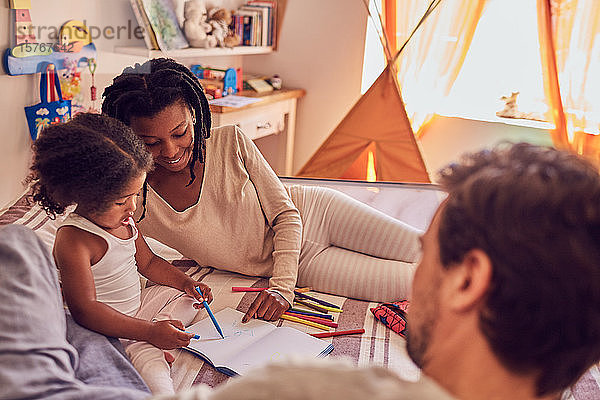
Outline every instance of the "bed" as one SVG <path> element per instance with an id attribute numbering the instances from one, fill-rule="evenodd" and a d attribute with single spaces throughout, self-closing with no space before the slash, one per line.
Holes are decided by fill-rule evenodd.
<path id="1" fill-rule="evenodd" d="M 334 316 L 340 330 L 362 328 L 366 331 L 363 335 L 340 336 L 327 339 L 335 347 L 329 357 L 347 357 L 357 365 L 375 364 L 391 369 L 403 378 L 412 381 L 419 379 L 420 372 L 407 356 L 403 338 L 376 320 L 370 310 L 378 304 L 343 297 L 319 293 L 314 296 L 342 307 L 343 312 Z M 394 217 L 425 231 L 439 203 L 444 199 L 444 193 L 434 185 L 394 183 L 375 183 L 335 180 L 288 178 L 281 178 L 284 184 L 302 184 L 324 186 L 341 191 Z M 214 295 L 212 308 L 215 313 L 227 306 L 245 312 L 257 293 L 232 292 L 231 287 L 236 286 L 264 287 L 268 281 L 264 278 L 250 277 L 198 265 L 193 261 L 185 259 L 175 251 L 149 238 L 149 243 L 153 250 L 193 277 L 200 279 L 211 287 Z M 174 353 L 176 358 L 173 364 L 172 375 L 177 389 L 182 390 L 201 383 L 215 387 L 230 379 L 187 351 L 179 350 Z M 26 225 L 35 231 L 51 249 L 57 224 L 63 217 L 51 221 L 39 207 L 32 205 L 26 194 L 0 213 L 0 225 L 15 223 Z M 572 400 L 600 398 L 600 370 L 595 365 L 564 397 Z M 288 321 L 281 320 L 276 323 L 281 326 L 290 326 L 309 333 L 320 331 L 318 329 Z M 206 318 L 205 311 L 201 309 L 195 320 Z M 111 345 L 118 347 L 114 340 Z"/>

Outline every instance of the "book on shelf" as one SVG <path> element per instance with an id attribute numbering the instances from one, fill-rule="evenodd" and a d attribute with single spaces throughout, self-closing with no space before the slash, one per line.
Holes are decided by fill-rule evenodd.
<path id="1" fill-rule="evenodd" d="M 244 313 L 230 308 L 226 308 L 214 314 L 223 331 L 224 339 L 219 335 L 210 319 L 206 318 L 188 327 L 186 331 L 200 335 L 200 339 L 191 341 L 189 346 L 185 349 L 201 357 L 212 365 L 219 371 L 228 375 L 243 375 L 250 370 L 264 365 L 277 358 L 297 355 L 315 357 L 324 357 L 334 349 L 332 344 L 291 327 L 278 327 L 271 323 L 257 319 L 253 319 L 246 323 L 240 323 Z"/>
<path id="2" fill-rule="evenodd" d="M 260 43 L 259 33 L 263 30 L 259 30 L 262 25 L 259 19 L 262 18 L 261 13 L 257 10 L 252 9 L 250 10 L 246 10 L 241 7 L 235 12 L 239 15 L 244 16 L 244 35 L 242 38 L 242 44 L 249 46 L 257 46 L 261 45 Z"/>
<path id="3" fill-rule="evenodd" d="M 147 48 L 150 50 L 159 50 L 159 46 L 155 35 L 147 15 L 146 14 L 143 5 L 141 4 L 141 0 L 130 0 L 131 6 L 139 26 L 142 28 L 143 37 Z"/>
<path id="4" fill-rule="evenodd" d="M 278 1 L 267 1 L 251 0 L 253 1 L 248 1 L 246 6 L 251 7 L 257 7 L 262 8 L 267 10 L 267 19 L 268 23 L 267 28 L 267 38 L 268 46 L 274 46 L 276 42 L 277 28 L 278 19 L 277 8 Z"/>
<path id="5" fill-rule="evenodd" d="M 246 11 L 255 12 L 258 18 L 255 26 L 256 30 L 257 41 L 258 45 L 263 46 L 269 46 L 269 34 L 271 22 L 270 13 L 270 8 L 256 5 L 247 5 L 239 8 L 240 11 Z"/>
<path id="6" fill-rule="evenodd" d="M 137 0 L 141 11 L 144 11 L 147 17 L 149 26 L 155 35 L 159 49 L 164 51 L 181 49 L 189 47 L 188 43 L 179 24 L 172 1 L 170 0 Z"/>
<path id="7" fill-rule="evenodd" d="M 248 46 L 272 46 L 276 45 L 277 31 L 277 1 L 248 1 L 247 4 L 240 6 L 235 13 L 235 31 L 240 35 L 242 44 Z"/>

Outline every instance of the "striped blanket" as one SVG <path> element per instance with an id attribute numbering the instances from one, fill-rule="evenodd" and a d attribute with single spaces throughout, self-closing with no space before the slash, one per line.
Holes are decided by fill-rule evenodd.
<path id="1" fill-rule="evenodd" d="M 414 381 L 419 378 L 420 372 L 410 360 L 406 352 L 404 339 L 386 327 L 375 319 L 370 309 L 378 304 L 338 296 L 316 293 L 314 296 L 340 306 L 344 312 L 335 315 L 334 319 L 339 325 L 340 330 L 364 328 L 366 332 L 362 335 L 342 336 L 325 339 L 335 345 L 330 357 L 345 357 L 351 359 L 356 365 L 377 365 L 389 368 L 406 380 Z M 211 307 L 215 313 L 227 306 L 245 312 L 257 293 L 231 291 L 232 286 L 247 286 L 262 287 L 266 286 L 266 279 L 246 276 L 199 266 L 194 261 L 182 259 L 178 253 L 149 238 L 148 243 L 157 254 L 173 262 L 177 266 L 193 277 L 201 280 L 211 287 L 215 299 Z M 26 195 L 7 208 L 0 211 L 0 226 L 12 223 L 23 224 L 33 229 L 50 248 L 53 244 L 57 223 L 65 217 L 59 217 L 55 220 L 50 220 L 38 206 L 32 206 Z M 172 374 L 177 390 L 183 390 L 201 382 L 215 387 L 229 378 L 184 349 L 173 353 L 176 357 L 173 365 Z M 570 400 L 600 399 L 600 370 L 597 364 L 587 372 L 562 398 Z M 390 207 L 390 202 L 382 202 L 382 194 L 393 192 L 407 187 L 399 185 L 395 190 L 391 185 L 369 190 L 362 199 L 358 186 L 346 183 L 353 190 L 344 190 L 343 186 L 333 186 L 396 217 Z M 422 229 L 426 227 L 424 220 L 428 221 L 437 206 L 437 202 L 431 204 L 424 210 L 420 220 L 415 220 L 414 207 L 408 222 Z M 290 326 L 309 333 L 318 331 L 318 329 L 288 321 L 279 320 L 277 326 Z M 407 201 L 416 201 L 422 209 L 424 203 L 416 197 L 424 195 L 431 197 L 431 193 L 419 193 L 419 188 Z M 206 317 L 205 310 L 200 310 L 196 318 L 197 321 Z M 397 194 L 392 203 L 401 204 Z M 442 197 L 435 195 L 438 202 Z"/>

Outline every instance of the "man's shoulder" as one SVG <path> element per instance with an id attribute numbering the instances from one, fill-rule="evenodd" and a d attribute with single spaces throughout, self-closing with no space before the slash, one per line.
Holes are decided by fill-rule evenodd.
<path id="1" fill-rule="evenodd" d="M 327 359 L 299 359 L 276 363 L 252 372 L 225 385 L 210 396 L 211 400 L 220 400 L 230 398 L 252 399 L 265 398 L 277 398 L 283 400 L 321 400 L 328 397 L 342 398 L 349 400 L 393 400 L 420 400 L 449 400 L 453 399 L 446 392 L 429 379 L 423 379 L 417 382 L 410 382 L 402 379 L 387 369 L 379 367 L 355 367 L 348 361 Z"/>

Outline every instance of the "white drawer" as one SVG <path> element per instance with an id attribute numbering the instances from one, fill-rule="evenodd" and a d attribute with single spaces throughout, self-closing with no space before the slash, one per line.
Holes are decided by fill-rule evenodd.
<path id="1" fill-rule="evenodd" d="M 279 133 L 284 130 L 284 114 L 280 112 L 264 112 L 254 114 L 242 119 L 238 120 L 236 124 L 239 126 L 244 134 L 251 139 L 255 139 L 266 136 Z"/>

